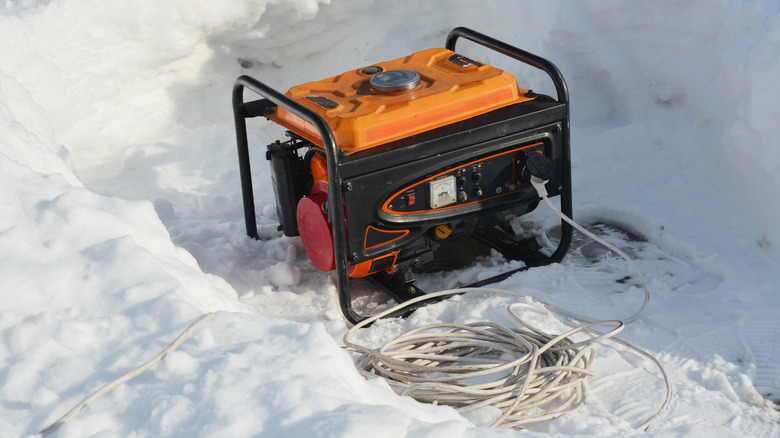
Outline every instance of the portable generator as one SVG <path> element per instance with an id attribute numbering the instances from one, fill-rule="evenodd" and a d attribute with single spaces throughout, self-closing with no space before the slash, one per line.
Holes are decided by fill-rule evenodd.
<path id="1" fill-rule="evenodd" d="M 444 47 L 423 50 L 398 59 L 360 67 L 337 76 L 292 87 L 284 94 L 248 76 L 238 77 L 233 88 L 233 104 L 246 228 L 248 236 L 258 238 L 245 119 L 261 116 L 287 129 L 287 139 L 269 144 L 265 155 L 270 164 L 280 229 L 287 236 L 299 236 L 312 263 L 323 272 L 335 270 L 340 306 L 346 318 L 354 323 L 364 318 L 353 309 L 349 278 L 367 277 L 399 303 L 425 293 L 414 285 L 414 273 L 434 261 L 437 250 L 460 251 L 449 243 L 471 239 L 496 250 L 509 260 L 523 260 L 525 266 L 469 286 L 498 281 L 524 268 L 561 261 L 571 243 L 572 228 L 563 220 L 557 249 L 543 249 L 533 236 L 517 235 L 510 221 L 534 210 L 540 199 L 529 182 L 531 174 L 544 178 L 549 196 L 560 196 L 561 210 L 571 218 L 571 193 L 568 90 L 560 71 L 547 60 L 467 28 L 455 28 L 448 36 Z M 557 98 L 522 89 L 511 74 L 455 51 L 455 43 L 461 37 L 546 72 L 556 88 Z M 245 88 L 259 94 L 262 98 L 244 102 Z"/>

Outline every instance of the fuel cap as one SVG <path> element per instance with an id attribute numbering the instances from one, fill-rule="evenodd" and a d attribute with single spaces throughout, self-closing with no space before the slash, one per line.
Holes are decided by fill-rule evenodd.
<path id="1" fill-rule="evenodd" d="M 408 70 L 389 70 L 377 74 L 371 77 L 370 82 L 370 86 L 373 91 L 380 93 L 395 93 L 410 90 L 416 87 L 420 84 L 420 75 L 416 72 Z"/>

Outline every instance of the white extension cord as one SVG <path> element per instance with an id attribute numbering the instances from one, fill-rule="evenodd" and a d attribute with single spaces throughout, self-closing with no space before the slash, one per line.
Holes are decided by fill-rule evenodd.
<path id="1" fill-rule="evenodd" d="M 104 395 L 118 386 L 141 374 L 162 360 L 166 355 L 180 346 L 189 335 L 202 325 L 212 319 L 215 315 L 212 311 L 202 316 L 183 331 L 177 338 L 155 357 L 144 364 L 128 372 L 122 376 L 105 385 L 80 402 L 71 410 L 59 419 L 41 431 L 40 433 L 44 438 L 57 430 L 70 420 L 88 405 L 98 398 Z"/>
<path id="2" fill-rule="evenodd" d="M 615 336 L 626 324 L 637 320 L 647 307 L 650 294 L 643 274 L 634 261 L 622 251 L 577 224 L 553 206 L 549 200 L 542 180 L 533 176 L 531 180 L 539 195 L 554 212 L 579 231 L 615 252 L 628 262 L 640 277 L 645 295 L 643 305 L 635 314 L 625 320 L 595 321 L 569 312 L 547 303 L 537 301 L 538 305 L 517 302 L 508 306 L 508 312 L 520 326 L 510 328 L 488 322 L 465 324 L 432 324 L 411 330 L 376 350 L 349 341 L 349 337 L 358 330 L 388 315 L 396 314 L 419 302 L 445 296 L 480 293 L 506 296 L 528 300 L 523 295 L 513 292 L 482 288 L 455 289 L 433 293 L 408 301 L 360 322 L 345 333 L 343 341 L 347 348 L 361 354 L 356 363 L 359 370 L 366 378 L 384 377 L 396 393 L 410 396 L 419 401 L 452 406 L 464 413 L 491 406 L 499 413 L 490 426 L 507 428 L 554 418 L 584 406 L 587 391 L 586 378 L 593 374 L 591 369 L 595 344 L 608 339 L 626 347 L 652 361 L 661 372 L 666 388 L 664 401 L 654 414 L 637 427 L 646 431 L 655 419 L 666 409 L 672 398 L 672 385 L 661 363 L 649 353 Z M 549 311 L 555 318 L 574 327 L 560 335 L 547 334 L 524 322 L 517 311 L 518 307 L 539 311 Z M 605 332 L 598 331 L 599 327 L 613 327 Z"/>

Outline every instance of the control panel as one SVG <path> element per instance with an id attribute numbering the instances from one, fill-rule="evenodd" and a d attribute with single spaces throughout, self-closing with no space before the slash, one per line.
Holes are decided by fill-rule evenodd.
<path id="1" fill-rule="evenodd" d="M 481 202 L 521 191 L 530 188 L 530 184 L 521 181 L 520 175 L 527 157 L 532 153 L 543 154 L 543 143 L 539 142 L 509 150 L 452 167 L 445 171 L 423 179 L 396 192 L 385 201 L 381 208 L 385 213 L 399 215 L 444 210 Z"/>

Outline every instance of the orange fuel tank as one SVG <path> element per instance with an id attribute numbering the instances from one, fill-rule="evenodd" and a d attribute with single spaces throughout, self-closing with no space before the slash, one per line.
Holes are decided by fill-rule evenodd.
<path id="1" fill-rule="evenodd" d="M 334 77 L 293 87 L 286 95 L 321 116 L 333 131 L 337 146 L 346 154 L 353 153 L 482 114 L 509 105 L 533 99 L 526 96 L 526 90 L 519 88 L 515 78 L 509 73 L 442 48 L 432 48 L 401 58 L 346 72 Z M 316 130 L 309 124 L 282 108 L 276 108 L 268 118 L 318 145 L 322 143 Z"/>

